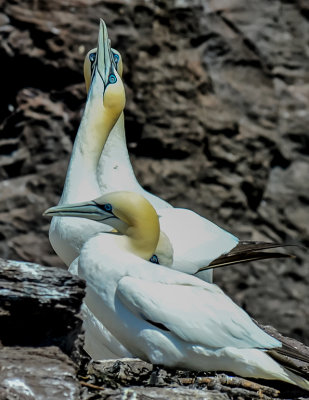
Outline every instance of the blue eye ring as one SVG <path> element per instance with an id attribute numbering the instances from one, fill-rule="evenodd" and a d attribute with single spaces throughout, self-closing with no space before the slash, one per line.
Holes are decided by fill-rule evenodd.
<path id="1" fill-rule="evenodd" d="M 157 264 L 159 264 L 159 262 L 158 258 L 155 254 L 148 260 L 151 262 Z"/>
<path id="2" fill-rule="evenodd" d="M 89 59 L 92 64 L 94 62 L 96 57 L 96 53 L 90 53 L 89 55 Z"/>
<path id="3" fill-rule="evenodd" d="M 114 62 L 117 64 L 119 61 L 119 55 L 114 53 L 113 52 Z"/>
<path id="4" fill-rule="evenodd" d="M 109 203 L 107 203 L 103 205 L 103 207 L 104 211 L 109 212 L 113 211 L 112 210 L 112 205 Z"/>
<path id="5" fill-rule="evenodd" d="M 110 74 L 108 79 L 108 83 L 111 84 L 113 84 L 117 82 L 117 78 L 116 75 L 112 74 Z"/>

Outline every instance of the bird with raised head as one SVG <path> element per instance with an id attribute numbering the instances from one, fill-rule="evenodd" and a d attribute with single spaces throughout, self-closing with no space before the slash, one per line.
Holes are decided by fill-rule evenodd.
<path id="1" fill-rule="evenodd" d="M 248 261 L 273 257 L 284 257 L 288 255 L 277 252 L 268 253 L 263 250 L 281 246 L 283 244 L 241 241 L 236 237 L 208 220 L 187 209 L 174 208 L 167 202 L 144 190 L 136 179 L 129 157 L 126 143 L 123 111 L 125 100 L 123 85 L 121 79 L 123 68 L 121 55 L 117 50 L 111 49 L 105 24 L 101 19 L 98 43 L 98 48 L 90 50 L 85 57 L 84 66 L 84 75 L 88 96 L 84 114 L 75 141 L 60 204 L 72 201 L 80 201 L 118 190 L 127 190 L 139 193 L 149 200 L 160 216 L 161 238 L 156 251 L 159 263 L 170 266 L 170 268 L 197 275 L 201 279 L 212 282 L 212 268 Z M 52 220 L 50 231 L 50 241 L 57 254 L 69 266 L 78 255 L 83 243 L 100 229 L 94 221 L 77 221 L 73 218 L 66 220 L 59 218 Z M 166 258 L 166 253 L 171 254 L 172 248 L 173 257 Z"/>

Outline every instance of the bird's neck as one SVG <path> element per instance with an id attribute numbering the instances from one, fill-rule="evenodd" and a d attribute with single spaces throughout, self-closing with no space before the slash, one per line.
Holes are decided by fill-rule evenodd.
<path id="1" fill-rule="evenodd" d="M 120 238 L 122 246 L 128 251 L 146 260 L 149 260 L 155 252 L 159 240 L 160 234 L 160 229 L 158 217 L 154 210 L 154 214 L 149 215 L 139 215 L 138 218 L 132 217 L 130 219 L 130 223 Z"/>
<path id="2" fill-rule="evenodd" d="M 107 140 L 102 152 L 97 169 L 97 177 L 101 189 L 101 193 L 111 192 L 121 190 L 129 190 L 134 191 L 139 189 L 139 185 L 136 179 L 130 160 L 127 148 L 126 141 L 124 123 L 124 115 L 122 112 Z"/>
<path id="3" fill-rule="evenodd" d="M 98 184 L 96 171 L 102 150 L 105 144 L 109 134 L 115 123 L 120 113 L 111 111 L 107 111 L 103 106 L 102 94 L 100 90 L 96 85 L 92 85 L 78 132 L 76 136 L 68 169 L 64 188 L 61 200 L 62 203 L 72 201 L 77 202 L 87 200 L 93 198 L 98 197 L 100 193 L 100 189 Z"/>

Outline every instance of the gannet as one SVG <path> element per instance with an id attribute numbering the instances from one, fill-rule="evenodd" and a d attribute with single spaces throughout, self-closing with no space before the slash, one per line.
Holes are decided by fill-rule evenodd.
<path id="1" fill-rule="evenodd" d="M 64 204 L 68 202 L 88 200 L 101 194 L 100 188 L 96 176 L 97 168 L 103 147 L 111 130 L 117 121 L 125 105 L 125 94 L 123 84 L 117 71 L 114 60 L 114 56 L 111 51 L 106 27 L 104 21 L 100 19 L 100 26 L 98 38 L 98 49 L 93 62 L 91 84 L 86 80 L 89 91 L 84 113 L 76 136 L 61 198 L 58 204 Z M 51 223 L 49 234 L 50 243 L 57 254 L 68 267 L 76 259 L 84 242 L 91 236 L 103 228 L 94 221 L 78 220 L 74 218 L 67 219 L 59 218 L 54 218 Z"/>
<path id="2" fill-rule="evenodd" d="M 202 279 L 212 283 L 212 271 L 209 267 L 214 267 L 229 265 L 234 263 L 274 257 L 284 257 L 288 255 L 280 253 L 266 253 L 261 250 L 277 247 L 282 247 L 282 244 L 258 242 L 240 241 L 238 238 L 190 210 L 175 208 L 165 201 L 144 190 L 136 178 L 128 154 L 124 124 L 123 111 L 116 124 L 109 135 L 102 152 L 97 169 L 97 179 L 102 194 L 120 190 L 127 190 L 136 192 L 141 194 L 153 205 L 160 217 L 161 233 L 163 237 L 159 244 L 156 254 L 159 263 L 167 265 L 172 268 L 195 275 Z M 96 49 L 92 49 L 85 58 L 84 72 L 87 91 L 90 85 L 93 64 L 96 54 Z M 112 49 L 118 69 L 118 74 L 122 76 L 123 67 L 121 55 L 117 50 Z M 173 257 L 168 260 L 163 257 L 167 246 L 172 249 Z"/>
<path id="3" fill-rule="evenodd" d="M 135 356 L 152 363 L 174 368 L 179 368 L 203 371 L 229 371 L 244 377 L 282 380 L 309 390 L 309 382 L 281 365 L 266 352 L 281 347 L 281 343 L 257 327 L 248 315 L 227 296 L 218 286 L 203 281 L 193 276 L 155 264 L 150 261 L 156 249 L 160 234 L 159 219 L 155 210 L 147 200 L 137 193 L 129 192 L 113 192 L 89 202 L 52 207 L 44 213 L 50 216 L 71 216 L 91 219 L 109 225 L 118 232 L 103 232 L 89 239 L 82 248 L 79 258 L 78 267 L 79 275 L 86 280 L 87 285 L 86 304 L 99 321 Z"/>

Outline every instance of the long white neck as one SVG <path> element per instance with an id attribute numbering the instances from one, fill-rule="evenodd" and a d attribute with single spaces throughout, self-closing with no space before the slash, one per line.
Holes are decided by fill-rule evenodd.
<path id="1" fill-rule="evenodd" d="M 96 171 L 100 156 L 110 131 L 110 121 L 106 122 L 106 118 L 104 118 L 104 111 L 102 98 L 103 92 L 101 85 L 95 83 L 94 81 L 91 87 L 86 105 L 79 129 L 77 133 L 72 152 L 71 159 L 69 164 L 64 187 L 60 203 L 71 202 L 78 202 L 88 200 L 97 197 L 101 194 L 97 179 Z"/>
<path id="2" fill-rule="evenodd" d="M 168 203 L 161 199 L 144 190 L 137 180 L 131 164 L 126 143 L 126 139 L 124 123 L 124 114 L 121 113 L 120 117 L 109 135 L 102 152 L 97 169 L 97 179 L 100 189 L 101 194 L 104 194 L 120 190 L 137 192 L 141 194 L 152 204 L 155 209 L 169 208 L 172 207 Z"/>
<path id="3" fill-rule="evenodd" d="M 130 160 L 127 148 L 124 124 L 124 114 L 122 113 L 110 134 L 106 142 L 100 158 L 97 170 L 97 180 L 102 194 L 120 190 L 124 190 L 139 191 L 141 188 L 135 177 Z"/>

